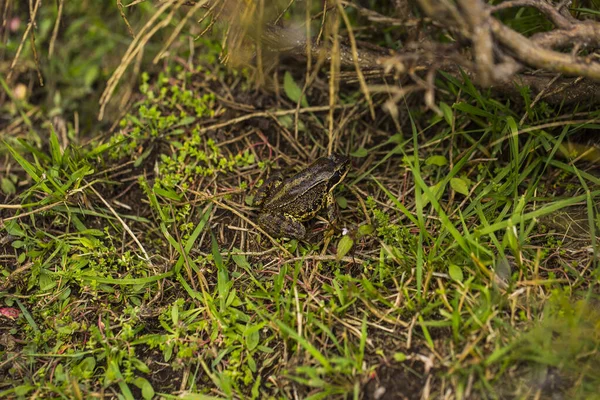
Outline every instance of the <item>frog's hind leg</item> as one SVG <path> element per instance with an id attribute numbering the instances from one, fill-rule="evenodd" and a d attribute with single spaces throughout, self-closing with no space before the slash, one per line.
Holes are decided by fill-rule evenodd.
<path id="1" fill-rule="evenodd" d="M 273 214 L 266 213 L 259 215 L 258 222 L 268 234 L 276 238 L 283 237 L 299 239 L 303 239 L 306 234 L 306 229 L 303 224 L 286 214 Z"/>

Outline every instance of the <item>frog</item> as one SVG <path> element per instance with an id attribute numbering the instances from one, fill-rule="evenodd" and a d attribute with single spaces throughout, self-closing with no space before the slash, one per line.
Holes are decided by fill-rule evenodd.
<path id="1" fill-rule="evenodd" d="M 303 240 L 306 236 L 306 229 L 303 223 L 315 217 L 322 209 L 326 208 L 329 221 L 334 222 L 336 215 L 336 211 L 333 191 L 345 178 L 351 167 L 350 159 L 343 155 L 334 153 L 328 156 L 319 158 L 302 170 L 287 178 L 280 173 L 273 173 L 259 189 L 255 191 L 253 205 L 260 208 L 257 220 L 258 225 L 266 232 L 274 238 L 286 238 Z"/>

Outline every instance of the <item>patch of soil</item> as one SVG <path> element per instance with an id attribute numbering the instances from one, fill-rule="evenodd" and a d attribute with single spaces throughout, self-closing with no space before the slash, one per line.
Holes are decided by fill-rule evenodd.
<path id="1" fill-rule="evenodd" d="M 376 376 L 367 383 L 363 389 L 364 397 L 365 400 L 389 400 L 412 399 L 420 399 L 422 391 L 425 385 L 426 379 L 421 373 L 411 369 L 422 369 L 421 364 L 415 361 L 415 365 L 398 367 L 382 365 L 376 371 Z"/>
<path id="2" fill-rule="evenodd" d="M 174 370 L 170 364 L 164 362 L 164 357 L 162 352 L 158 349 L 151 349 L 147 347 L 139 346 L 136 349 L 137 356 L 141 360 L 149 367 L 151 374 L 140 374 L 143 376 L 149 381 L 156 392 L 170 393 L 178 391 L 181 385 L 181 379 L 184 374 L 184 370 L 182 369 L 178 371 Z"/>

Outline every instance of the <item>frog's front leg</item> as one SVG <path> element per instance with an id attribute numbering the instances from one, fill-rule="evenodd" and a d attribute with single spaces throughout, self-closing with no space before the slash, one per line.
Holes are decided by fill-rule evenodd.
<path id="1" fill-rule="evenodd" d="M 305 238 L 306 230 L 303 224 L 286 214 L 265 213 L 261 213 L 258 218 L 259 225 L 270 235 L 277 238 L 282 237 L 301 239 Z"/>
<path id="2" fill-rule="evenodd" d="M 339 215 L 336 202 L 334 197 L 332 193 L 329 193 L 326 197 L 326 208 L 328 220 L 330 223 L 335 225 L 338 219 Z"/>
<path id="3" fill-rule="evenodd" d="M 270 177 L 266 179 L 261 187 L 252 190 L 253 200 L 253 206 L 261 206 L 265 200 L 283 181 L 283 177 L 281 173 L 275 171 Z"/>

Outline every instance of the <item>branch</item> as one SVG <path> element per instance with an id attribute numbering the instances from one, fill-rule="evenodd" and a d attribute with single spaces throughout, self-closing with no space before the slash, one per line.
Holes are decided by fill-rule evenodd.
<path id="1" fill-rule="evenodd" d="M 521 7 L 533 7 L 548 17 L 548 19 L 552 21 L 555 26 L 562 29 L 569 29 L 574 24 L 578 23 L 579 21 L 569 15 L 569 17 L 563 15 L 551 5 L 542 0 L 514 0 L 512 1 L 507 1 L 495 6 L 489 8 L 489 13 L 493 13 L 510 8 Z"/>
<path id="2" fill-rule="evenodd" d="M 267 25 L 262 32 L 262 44 L 268 49 L 274 52 L 297 56 L 300 55 L 304 56 L 308 47 L 312 57 L 316 59 L 325 55 L 325 61 L 331 62 L 331 54 L 313 40 L 307 45 L 305 33 L 272 25 Z M 373 69 L 381 69 L 378 59 L 387 55 L 384 49 L 377 50 L 372 46 L 372 48 L 363 47 L 356 49 L 357 59 L 358 66 L 362 69 L 372 70 Z M 344 67 L 355 67 L 355 62 L 351 46 L 341 43 L 339 53 L 340 65 Z"/>
<path id="3" fill-rule="evenodd" d="M 480 83 L 484 86 L 488 86 L 493 79 L 494 73 L 493 42 L 488 22 L 489 18 L 489 14 L 485 12 L 483 5 L 479 0 L 458 0 L 459 5 L 463 10 L 470 28 L 473 45 L 473 50 L 475 58 L 477 64 L 478 76 Z"/>
<path id="4" fill-rule="evenodd" d="M 592 104 L 600 103 L 600 83 L 587 79 L 563 77 L 554 81 L 556 74 L 540 74 L 532 75 L 524 73 L 518 73 L 524 66 L 510 60 L 496 65 L 495 75 L 505 75 L 504 79 L 490 86 L 493 90 L 509 97 L 514 101 L 522 101 L 522 95 L 519 87 L 526 86 L 530 88 L 533 96 L 543 93 L 540 99 L 552 105 L 564 105 L 585 102 Z M 461 79 L 461 72 L 466 74 L 470 79 L 474 79 L 476 72 L 474 63 L 467 58 L 458 56 L 453 46 L 431 46 L 428 51 L 421 53 L 411 52 L 404 54 L 397 54 L 381 61 L 382 65 L 388 70 L 395 69 L 402 73 L 409 70 L 441 70 L 457 78 Z"/>
<path id="5" fill-rule="evenodd" d="M 568 75 L 574 75 L 588 77 L 593 79 L 600 80 L 600 63 L 590 61 L 580 57 L 576 57 L 547 49 L 536 44 L 527 38 L 507 27 L 498 21 L 492 18 L 490 22 L 491 29 L 498 41 L 516 55 L 517 59 L 526 64 L 534 67 L 562 73 Z"/>
<path id="6" fill-rule="evenodd" d="M 572 25 L 571 27 L 567 29 L 555 30 L 536 34 L 531 37 L 531 41 L 540 47 L 549 48 L 563 48 L 570 45 L 577 44 L 590 47 L 594 47 L 600 46 L 600 24 L 589 21 L 581 21 L 580 23 Z"/>
<path id="7" fill-rule="evenodd" d="M 520 64 L 568 75 L 581 76 L 600 80 L 600 64 L 592 59 L 559 52 L 551 49 L 574 45 L 576 49 L 587 46 L 594 46 L 600 44 L 600 24 L 594 21 L 578 21 L 569 14 L 562 12 L 543 0 L 516 0 L 508 1 L 496 6 L 489 6 L 481 0 L 456 0 L 462 11 L 459 15 L 452 4 L 433 0 L 418 0 L 421 7 L 431 18 L 435 18 L 449 29 L 456 31 L 473 45 L 473 54 L 477 64 L 478 82 L 485 86 L 492 81 L 503 81 L 510 77 L 510 72 L 514 73 L 521 68 L 516 66 Z M 498 19 L 491 17 L 492 13 L 504 9 L 523 6 L 534 7 L 551 20 L 557 28 L 553 31 L 537 34 L 528 38 L 502 24 Z M 491 55 L 494 47 L 496 51 L 496 56 L 506 58 L 509 53 L 513 59 L 506 64 L 501 64 L 504 68 L 498 69 Z M 493 33 L 493 40 L 488 36 Z"/>

